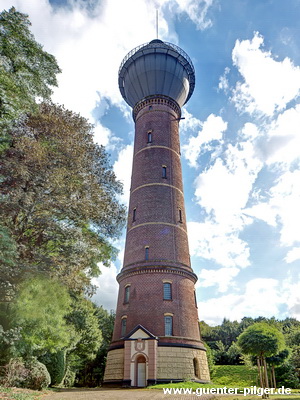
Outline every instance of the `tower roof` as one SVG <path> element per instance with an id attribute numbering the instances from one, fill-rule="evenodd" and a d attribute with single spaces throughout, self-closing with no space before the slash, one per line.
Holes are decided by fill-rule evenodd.
<path id="1" fill-rule="evenodd" d="M 188 55 L 182 49 L 175 45 L 170 43 L 164 42 L 158 39 L 155 39 L 150 42 L 139 46 L 130 51 L 125 57 L 122 62 L 119 71 L 119 86 L 121 94 L 127 103 L 132 107 L 141 100 L 149 96 L 158 95 L 162 95 L 170 97 L 178 103 L 180 107 L 184 105 L 192 95 L 195 84 L 195 73 L 193 65 Z"/>

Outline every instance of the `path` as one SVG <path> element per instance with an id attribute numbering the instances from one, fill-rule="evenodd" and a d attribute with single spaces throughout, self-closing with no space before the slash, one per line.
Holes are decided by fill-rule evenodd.
<path id="1" fill-rule="evenodd" d="M 200 397 L 191 395 L 163 395 L 162 390 L 158 390 L 150 389 L 152 390 L 142 389 L 113 389 L 99 388 L 97 389 L 63 389 L 58 392 L 45 395 L 40 398 L 40 400 L 122 400 L 188 400 L 186 399 L 193 400 L 197 399 L 206 400 L 210 400 L 215 396 L 209 395 L 204 395 Z"/>

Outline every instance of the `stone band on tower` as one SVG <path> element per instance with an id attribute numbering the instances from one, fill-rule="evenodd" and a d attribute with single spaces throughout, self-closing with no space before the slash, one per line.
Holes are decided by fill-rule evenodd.
<path id="1" fill-rule="evenodd" d="M 179 47 L 156 39 L 131 51 L 122 62 L 119 73 L 119 88 L 124 99 L 133 109 L 133 116 L 135 123 L 135 140 L 126 241 L 123 267 L 117 278 L 119 285 L 119 292 L 113 338 L 109 349 L 104 379 L 104 383 L 133 386 L 144 386 L 158 382 L 180 381 L 188 379 L 195 379 L 199 381 L 210 381 L 205 349 L 200 337 L 197 306 L 194 285 L 197 279 L 191 268 L 186 223 L 180 154 L 179 123 L 181 116 L 181 108 L 191 96 L 195 82 L 194 68 L 189 58 Z"/>

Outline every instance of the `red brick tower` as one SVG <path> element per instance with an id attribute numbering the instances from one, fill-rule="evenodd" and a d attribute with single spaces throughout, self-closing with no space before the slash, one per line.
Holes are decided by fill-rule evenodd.
<path id="1" fill-rule="evenodd" d="M 123 268 L 117 278 L 120 285 L 113 338 L 109 351 L 104 380 L 105 384 L 119 384 L 133 386 L 144 386 L 156 382 L 181 381 L 187 379 L 194 379 L 207 382 L 209 378 L 205 349 L 201 341 L 198 322 L 198 316 L 194 285 L 197 278 L 191 269 L 186 224 L 180 155 L 179 126 L 181 115 L 181 107 L 189 98 L 193 92 L 195 80 L 194 69 L 189 57 L 177 46 L 156 39 L 131 51 L 122 62 L 119 73 L 119 87 L 124 98 L 133 109 L 133 116 L 135 123 L 135 141 L 126 242 Z"/>

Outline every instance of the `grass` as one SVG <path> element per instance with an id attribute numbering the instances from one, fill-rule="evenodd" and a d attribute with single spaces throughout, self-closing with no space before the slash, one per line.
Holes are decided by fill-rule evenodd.
<path id="1" fill-rule="evenodd" d="M 203 388 L 207 389 L 216 388 L 237 388 L 243 400 L 248 400 L 259 399 L 262 397 L 256 394 L 244 395 L 244 388 L 251 388 L 251 386 L 259 386 L 256 367 L 248 367 L 244 365 L 220 365 L 215 367 L 215 373 L 212 382 L 209 384 L 201 384 L 194 382 L 184 382 L 178 383 L 162 384 L 151 386 L 151 389 L 174 388 L 192 388 L 194 391 L 198 388 Z M 292 395 L 271 395 L 270 397 L 272 400 L 281 399 L 287 399 L 288 396 L 288 400 L 300 400 L 300 396 L 299 389 L 292 389 Z M 224 396 L 216 394 L 217 399 L 230 400 L 237 400 L 237 395 L 228 395 Z"/>
<path id="2" fill-rule="evenodd" d="M 41 391 L 36 391 L 27 389 L 13 388 L 7 388 L 0 386 L 0 399 L 15 400 L 39 400 L 41 396 L 47 393 L 49 392 L 47 390 Z"/>
<path id="3" fill-rule="evenodd" d="M 243 365 L 216 365 L 215 368 L 215 373 L 213 378 L 213 382 L 217 385 L 227 386 L 232 387 L 250 387 L 255 385 L 259 385 L 257 374 L 257 367 L 250 367 Z"/>

